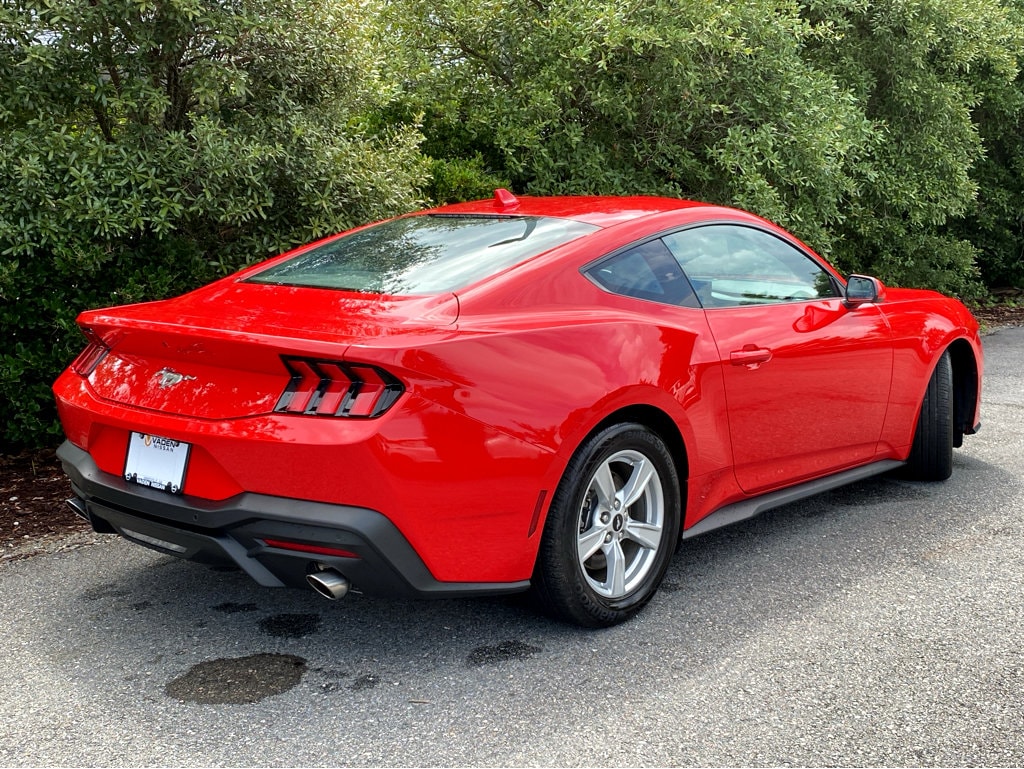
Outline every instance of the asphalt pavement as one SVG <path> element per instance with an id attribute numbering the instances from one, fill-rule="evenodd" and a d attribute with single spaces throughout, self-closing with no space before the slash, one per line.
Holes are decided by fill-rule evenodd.
<path id="1" fill-rule="evenodd" d="M 1010 327 L 987 336 L 983 430 L 957 451 L 953 479 L 922 485 L 881 476 L 683 543 L 659 595 L 630 623 L 598 632 L 554 624 L 512 599 L 406 602 L 373 600 L 356 595 L 331 604 L 311 591 L 261 589 L 241 575 L 186 563 L 116 540 L 0 565 L 0 642 L 5 664 L 0 680 L 0 765 L 84 766 L 417 765 L 1024 765 L 1024 481 L 1024 329 Z"/>

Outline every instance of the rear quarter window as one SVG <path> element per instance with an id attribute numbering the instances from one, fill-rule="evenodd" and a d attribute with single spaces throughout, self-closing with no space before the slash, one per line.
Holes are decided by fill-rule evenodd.
<path id="1" fill-rule="evenodd" d="M 692 288 L 672 254 L 660 239 L 655 239 L 613 255 L 588 268 L 585 273 L 590 279 L 611 293 L 677 306 L 699 307 Z"/>

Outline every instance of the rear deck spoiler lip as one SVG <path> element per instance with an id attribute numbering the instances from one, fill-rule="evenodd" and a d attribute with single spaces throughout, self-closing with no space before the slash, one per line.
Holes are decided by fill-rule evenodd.
<path id="1" fill-rule="evenodd" d="M 290 344 L 328 344 L 336 354 L 337 346 L 364 343 L 371 340 L 433 331 L 444 333 L 457 329 L 460 306 L 459 298 L 453 293 L 430 296 L 392 299 L 385 297 L 353 301 L 351 314 L 331 302 L 324 303 L 319 316 L 295 300 L 293 313 L 286 308 L 280 315 L 248 316 L 241 311 L 247 302 L 240 302 L 239 313 L 204 312 L 202 308 L 218 304 L 224 298 L 222 290 L 212 291 L 209 297 L 203 297 L 202 289 L 182 297 L 155 302 L 83 311 L 76 322 L 88 338 L 92 332 L 110 346 L 116 343 L 119 332 L 138 330 L 178 336 L 185 334 L 220 340 L 277 346 L 285 339 Z M 262 307 L 257 294 L 251 298 L 253 307 Z M 240 294 L 248 290 L 239 287 Z"/>

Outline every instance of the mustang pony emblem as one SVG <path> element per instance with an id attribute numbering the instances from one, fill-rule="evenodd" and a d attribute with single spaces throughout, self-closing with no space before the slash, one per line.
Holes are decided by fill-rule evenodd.
<path id="1" fill-rule="evenodd" d="M 154 375 L 160 378 L 159 385 L 160 388 L 167 388 L 175 385 L 184 380 L 195 380 L 196 376 L 185 375 L 165 367 Z"/>

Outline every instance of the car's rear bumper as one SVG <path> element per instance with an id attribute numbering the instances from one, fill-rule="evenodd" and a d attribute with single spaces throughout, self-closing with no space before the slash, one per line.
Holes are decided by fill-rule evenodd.
<path id="1" fill-rule="evenodd" d="M 98 532 L 117 533 L 132 541 L 167 554 L 204 563 L 237 565 L 258 583 L 267 586 L 306 586 L 307 573 L 329 567 L 343 574 L 357 591 L 378 595 L 440 597 L 514 593 L 527 589 L 529 581 L 472 583 L 436 581 L 400 530 L 382 514 L 369 509 L 246 493 L 216 502 L 185 496 L 176 496 L 134 484 L 100 470 L 88 453 L 66 440 L 57 452 L 87 518 Z M 345 551 L 358 557 L 306 552 L 267 545 L 267 540 Z"/>

